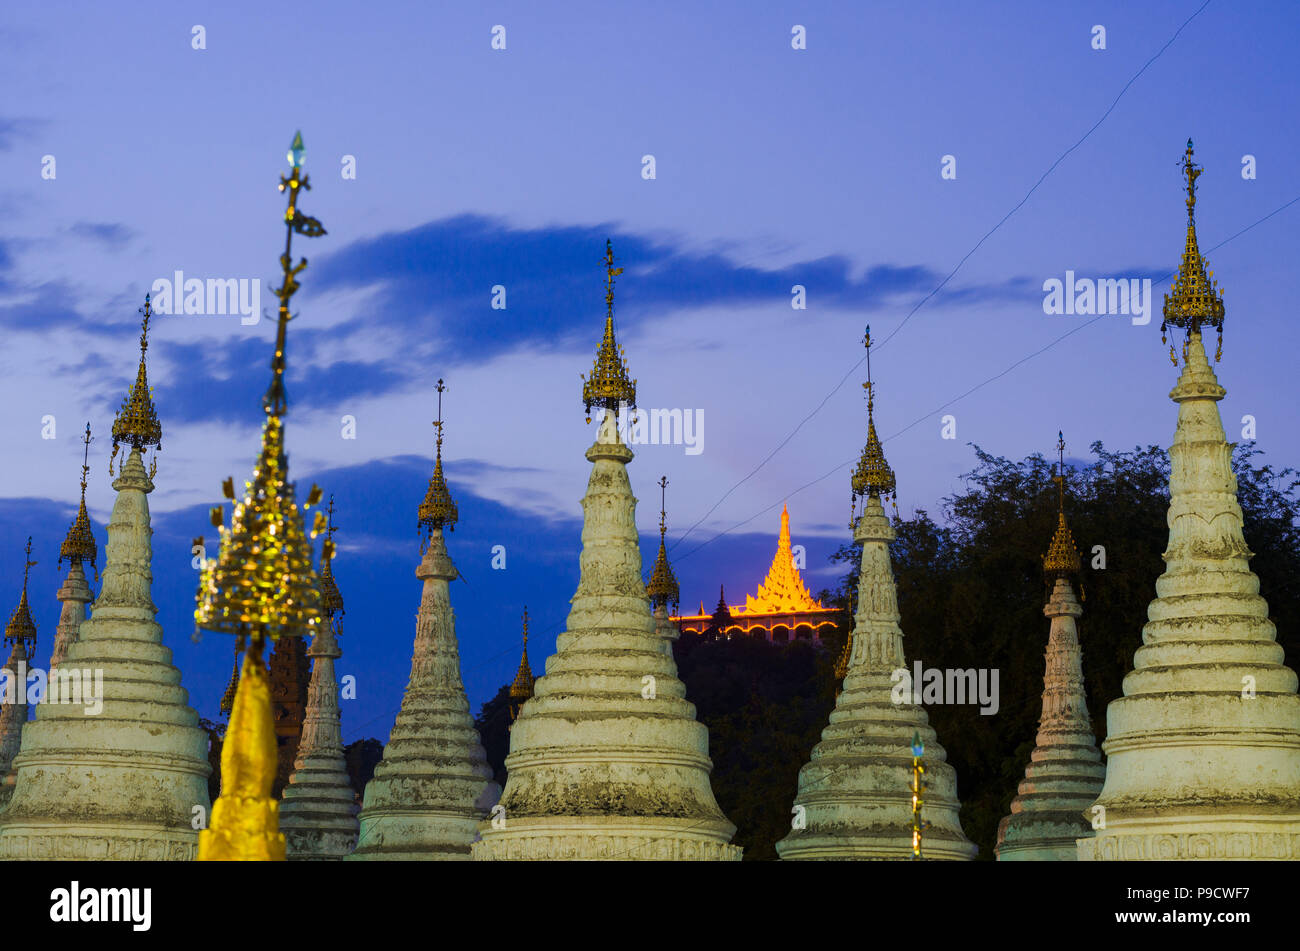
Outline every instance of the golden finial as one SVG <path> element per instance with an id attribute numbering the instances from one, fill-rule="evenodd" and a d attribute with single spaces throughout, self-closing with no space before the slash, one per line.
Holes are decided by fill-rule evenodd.
<path id="1" fill-rule="evenodd" d="M 219 707 L 220 713 L 228 716 L 232 713 L 239 682 L 239 664 L 241 652 L 241 646 L 237 641 L 234 654 L 234 662 L 231 677 L 225 692 L 221 699 Z"/>
<path id="2" fill-rule="evenodd" d="M 836 680 L 841 681 L 846 677 L 848 670 L 853 644 L 853 634 L 851 631 L 848 635 L 835 665 L 833 673 Z M 841 688 L 837 685 L 837 696 Z"/>
<path id="3" fill-rule="evenodd" d="M 146 294 L 144 306 L 137 311 L 142 315 L 142 328 L 140 338 L 141 353 L 136 380 L 122 403 L 112 425 L 111 433 L 113 440 L 109 471 L 113 475 L 113 464 L 120 446 L 128 446 L 134 450 L 146 451 L 150 446 L 160 451 L 162 434 L 161 427 L 152 398 L 152 390 L 148 385 L 146 368 L 147 336 L 149 320 L 152 315 L 150 295 Z M 151 461 L 150 479 L 156 474 L 156 455 Z"/>
<path id="4" fill-rule="evenodd" d="M 89 469 L 88 460 L 88 452 L 91 439 L 91 427 L 88 421 L 83 438 L 84 445 L 83 464 L 80 485 L 81 492 L 78 512 L 62 544 L 57 564 L 61 567 L 62 561 L 66 559 L 72 564 L 81 564 L 88 561 L 94 571 L 95 579 L 98 580 L 96 561 L 97 555 L 97 545 L 91 526 L 85 501 Z"/>
<path id="5" fill-rule="evenodd" d="M 228 530 L 220 506 L 212 510 L 213 521 L 222 534 L 218 556 L 203 563 L 195 613 L 196 626 L 235 635 L 238 643 L 248 638 L 222 755 L 223 793 L 213 807 L 210 827 L 201 832 L 198 859 L 284 860 L 284 838 L 278 831 L 278 806 L 270 793 L 278 762 L 263 648 L 267 639 L 314 634 L 320 628 L 325 608 L 302 515 L 320 500 L 321 490 L 314 485 L 300 509 L 289 476 L 282 424 L 288 405 L 284 387 L 286 334 L 290 299 L 299 287 L 295 276 L 306 267 L 306 258 L 293 266 L 290 246 L 295 232 L 311 238 L 325 233 L 319 221 L 296 210 L 299 193 L 310 186 L 301 171 L 304 151 L 300 132 L 289 149 L 290 177 L 281 176 L 279 189 L 289 191 L 285 250 L 280 259 L 285 281 L 276 292 L 280 302 L 271 383 L 262 404 L 266 414 L 260 454 L 242 501 L 236 501 Z M 330 525 L 318 515 L 311 537 Z M 234 496 L 233 485 L 228 479 L 222 494 Z"/>
<path id="6" fill-rule="evenodd" d="M 444 527 L 453 532 L 458 519 L 458 509 L 451 496 L 443 471 L 441 456 L 441 448 L 443 439 L 442 394 L 447 388 L 440 378 L 436 386 L 438 397 L 438 418 L 433 424 L 436 431 L 436 461 L 426 494 L 418 509 L 418 530 L 423 531 L 423 539 L 426 544 L 433 532 Z"/>
<path id="7" fill-rule="evenodd" d="M 1081 568 L 1081 560 L 1064 514 L 1064 451 L 1065 445 L 1062 432 L 1058 432 L 1058 441 L 1059 465 L 1058 474 L 1052 478 L 1058 484 L 1058 525 L 1048 550 L 1043 557 L 1043 569 L 1049 579 L 1077 575 Z"/>
<path id="8" fill-rule="evenodd" d="M 314 633 L 321 621 L 322 601 L 302 513 L 295 501 L 294 484 L 289 481 L 283 443 L 283 426 L 280 417 L 271 414 L 264 425 L 261 453 L 250 480 L 245 482 L 245 498 L 234 505 L 229 528 L 224 525 L 222 507 L 213 507 L 213 520 L 221 535 L 218 556 L 207 560 L 201 572 L 195 626 L 223 633 L 275 639 L 282 635 L 298 636 Z M 309 498 L 301 508 L 305 512 L 314 502 Z"/>
<path id="9" fill-rule="evenodd" d="M 628 370 L 622 348 L 616 344 L 613 317 L 614 278 L 623 272 L 623 268 L 614 266 L 614 259 L 611 242 L 607 240 L 605 261 L 606 269 L 606 293 L 607 313 L 604 336 L 593 364 L 593 373 L 589 379 L 584 375 L 583 400 L 587 415 L 587 422 L 591 423 L 591 409 L 593 405 L 604 407 L 609 412 L 618 412 L 621 404 L 625 404 L 631 411 L 636 409 L 636 380 L 628 378 Z"/>
<path id="10" fill-rule="evenodd" d="M 319 222 L 298 212 L 295 206 L 301 190 L 309 188 L 307 176 L 302 174 L 303 149 L 300 132 L 295 138 L 288 157 L 293 170 L 288 178 L 281 176 L 280 191 L 289 190 L 285 252 L 281 258 L 285 284 L 276 292 L 280 302 L 276 344 L 272 362 L 272 382 L 263 403 L 266 414 L 261 449 L 251 480 L 246 481 L 244 500 L 236 501 L 229 530 L 222 523 L 220 507 L 213 510 L 214 523 L 221 533 L 219 555 L 207 561 L 201 575 L 195 626 L 225 633 L 275 639 L 284 634 L 301 636 L 315 632 L 321 621 L 322 603 L 302 513 L 319 501 L 319 489 L 315 487 L 300 510 L 294 498 L 294 485 L 289 479 L 282 418 L 287 410 L 283 381 L 285 369 L 285 339 L 290 299 L 299 286 L 293 277 L 306 266 L 306 260 L 291 268 L 291 240 L 295 231 L 311 236 L 325 233 Z M 228 479 L 222 493 L 233 499 L 233 482 Z"/>
<path id="11" fill-rule="evenodd" d="M 658 483 L 661 489 L 660 545 L 649 583 L 646 588 L 647 594 L 653 606 L 666 606 L 670 603 L 676 608 L 679 601 L 679 586 L 667 558 L 665 542 L 666 526 L 666 493 L 667 479 L 664 475 Z"/>
<path id="12" fill-rule="evenodd" d="M 289 302 L 300 286 L 295 277 L 307 266 L 307 259 L 302 257 L 297 265 L 292 264 L 291 243 L 294 231 L 310 238 L 327 234 L 319 219 L 298 212 L 297 203 L 301 191 L 310 190 L 309 177 L 301 172 L 305 152 L 300 131 L 297 132 L 289 151 L 288 160 L 292 169 L 289 177 L 280 176 L 279 191 L 289 191 L 288 206 L 284 216 L 286 227 L 286 247 L 280 259 L 283 275 L 282 285 L 275 292 L 279 300 L 276 345 L 272 361 L 272 381 L 263 402 L 268 415 L 282 415 L 286 410 L 287 398 L 284 386 L 285 351 L 287 323 L 290 319 Z"/>
<path id="13" fill-rule="evenodd" d="M 334 509 L 334 495 L 330 495 L 324 525 L 325 539 L 322 546 L 321 563 L 322 567 L 319 576 L 319 586 L 321 593 L 323 607 L 333 623 L 333 629 L 336 634 L 341 633 L 341 617 L 344 613 L 344 603 L 336 582 L 332 573 L 332 560 L 336 551 L 332 537 L 337 528 L 333 521 Z"/>
<path id="14" fill-rule="evenodd" d="M 874 424 L 874 385 L 871 380 L 870 355 L 870 328 L 867 324 L 863 342 L 867 352 L 867 382 L 862 384 L 867 396 L 868 420 L 868 438 L 858 465 L 852 476 L 851 482 L 854 502 L 860 497 L 889 497 L 897 491 L 894 473 L 887 463 Z"/>
<path id="15" fill-rule="evenodd" d="M 1194 218 L 1196 199 L 1196 182 L 1204 170 L 1192 162 L 1193 144 L 1189 138 L 1182 164 L 1187 190 L 1186 202 L 1188 217 L 1186 241 L 1178 273 L 1170 292 L 1164 295 L 1163 318 L 1161 327 L 1162 343 L 1166 343 L 1167 327 L 1172 326 L 1186 330 L 1188 335 L 1200 335 L 1203 324 L 1215 327 L 1218 332 L 1218 346 L 1215 358 L 1217 363 L 1222 354 L 1222 333 L 1225 311 L 1220 288 L 1199 251 Z M 1175 350 L 1171 344 L 1169 357 L 1176 367 L 1178 361 Z"/>
<path id="16" fill-rule="evenodd" d="M 31 657 L 31 648 L 35 643 L 37 636 L 37 630 L 31 615 L 27 592 L 30 567 L 34 566 L 37 562 L 31 560 L 31 535 L 26 542 L 24 575 L 22 591 L 19 603 L 12 614 L 4 632 L 4 639 L 7 645 L 21 644 L 25 646 L 27 655 Z"/>
<path id="17" fill-rule="evenodd" d="M 525 605 L 522 622 L 522 638 L 523 646 L 520 664 L 515 677 L 509 689 L 510 705 L 510 718 L 512 723 L 517 718 L 524 703 L 533 696 L 535 680 L 532 674 L 527 655 L 528 625 L 528 613 Z"/>

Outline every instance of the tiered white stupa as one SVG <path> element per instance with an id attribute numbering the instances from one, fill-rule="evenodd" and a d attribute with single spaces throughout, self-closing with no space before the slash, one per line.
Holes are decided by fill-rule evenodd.
<path id="1" fill-rule="evenodd" d="M 1042 712 L 1034 750 L 1008 816 L 1001 819 L 995 852 L 999 861 L 1038 860 L 1076 860 L 1076 839 L 1092 836 L 1091 824 L 1082 816 L 1101 790 L 1105 769 L 1095 742 L 1086 701 L 1077 623 L 1083 612 L 1071 580 L 1080 571 L 1080 559 L 1064 515 L 1064 442 L 1062 436 L 1058 446 L 1061 453 L 1060 500 L 1057 529 L 1044 560 L 1044 570 L 1053 588 L 1043 612 L 1050 620 L 1042 700 Z"/>
<path id="2" fill-rule="evenodd" d="M 1184 367 L 1170 397 L 1178 406 L 1178 423 L 1170 454 L 1169 542 L 1142 641 L 1120 697 L 1107 707 L 1106 782 L 1090 814 L 1104 824 L 1093 837 L 1077 841 L 1080 860 L 1203 859 L 1300 859 L 1300 704 L 1296 675 L 1287 665 L 1256 576 L 1250 569 L 1235 476 L 1217 404 L 1225 395 L 1206 357 L 1201 331 L 1207 325 L 1222 331 L 1224 304 L 1198 249 L 1194 224 L 1195 184 L 1201 170 L 1193 165 L 1190 140 L 1183 165 L 1188 184 L 1188 230 L 1180 271 L 1164 306 L 1165 325 L 1185 330 Z"/>
<path id="3" fill-rule="evenodd" d="M 708 733 L 696 716 L 652 617 L 643 577 L 633 499 L 626 468 L 634 453 L 620 439 L 615 415 L 620 403 L 635 406 L 635 383 L 628 379 L 615 342 L 612 307 L 614 269 L 612 251 L 607 244 L 607 321 L 593 376 L 584 386 L 584 403 L 606 408 L 595 443 L 585 453 L 593 467 L 585 495 L 579 582 L 565 631 L 513 727 L 501 812 L 481 825 L 482 839 L 472 847 L 475 860 L 562 859 L 685 860 L 736 860 L 742 850 L 729 843 L 735 830 L 718 807 L 709 782 Z"/>
<path id="4" fill-rule="evenodd" d="M 458 574 L 447 553 L 442 529 L 452 530 L 459 515 L 447 487 L 441 463 L 443 382 L 438 380 L 439 410 L 436 463 L 426 496 L 419 509 L 420 524 L 429 534 L 417 577 L 423 581 L 410 678 L 382 760 L 365 789 L 358 846 L 350 858 L 376 860 L 467 860 L 480 822 L 501 795 L 473 723 L 463 685 L 449 586 Z"/>
<path id="5" fill-rule="evenodd" d="M 151 596 L 151 529 L 147 496 L 155 487 L 141 460 L 144 449 L 160 445 L 161 431 L 146 379 L 145 354 L 150 306 L 146 297 L 138 375 L 113 424 L 114 458 L 121 442 L 130 450 L 113 485 L 118 492 L 109 523 L 103 586 L 77 641 L 70 645 L 60 667 L 103 674 L 102 712 L 92 716 L 86 704 L 42 703 L 23 733 L 22 750 L 15 759 L 16 785 L 8 808 L 0 816 L 0 859 L 56 859 L 187 860 L 195 855 L 198 837 L 194 822 L 209 815 L 207 735 L 199 726 L 169 649 L 164 647 Z"/>
<path id="6" fill-rule="evenodd" d="M 294 769 L 283 792 L 279 813 L 279 826 L 285 837 L 287 859 L 342 860 L 354 850 L 358 835 L 357 805 L 347 770 L 342 740 L 338 692 L 334 663 L 343 653 L 337 644 L 344 604 L 332 572 L 333 500 L 331 496 L 319 585 L 323 608 L 328 615 L 307 649 L 307 656 L 314 659 L 301 739 L 298 745 Z"/>
<path id="7" fill-rule="evenodd" d="M 895 703 L 892 696 L 899 683 L 894 671 L 907 670 L 888 545 L 896 536 L 880 501 L 895 491 L 895 476 L 886 462 L 874 425 L 872 385 L 868 374 L 868 440 L 852 480 L 854 497 L 866 496 L 865 510 L 856 523 L 854 539 L 862 545 L 857 610 L 845 677 L 828 725 L 801 772 L 792 817 L 792 831 L 775 846 L 782 859 L 909 859 L 913 858 L 912 747 L 914 736 L 923 741 L 927 788 L 923 795 L 923 820 L 930 825 L 922 834 L 922 859 L 970 860 L 978 851 L 961 830 L 955 775 L 921 705 L 910 702 Z"/>
<path id="8" fill-rule="evenodd" d="M 29 569 L 35 563 L 31 561 L 31 537 L 27 540 L 23 585 L 20 600 L 5 629 L 3 642 L 12 648 L 5 664 L 6 675 L 0 702 L 0 812 L 7 804 L 13 792 L 16 776 L 12 768 L 13 761 L 20 749 L 22 733 L 28 717 L 27 684 L 28 663 L 33 656 L 37 630 L 31 616 L 27 592 Z"/>

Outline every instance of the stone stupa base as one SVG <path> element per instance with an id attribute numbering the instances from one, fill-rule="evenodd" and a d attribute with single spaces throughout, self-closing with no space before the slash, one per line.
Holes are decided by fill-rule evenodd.
<path id="1" fill-rule="evenodd" d="M 360 822 L 360 840 L 363 844 L 346 858 L 359 861 L 469 861 L 471 844 L 478 838 L 479 814 L 469 815 L 462 813 L 436 812 L 425 809 L 385 808 L 381 810 L 369 809 Z"/>
<path id="2" fill-rule="evenodd" d="M 910 829 L 901 834 L 898 828 L 882 828 L 876 835 L 855 826 L 853 833 L 837 836 L 833 830 L 802 838 L 797 846 L 780 849 L 781 861 L 828 860 L 870 860 L 892 861 L 912 859 Z M 960 840 L 925 838 L 923 842 L 922 861 L 971 861 L 978 850 L 968 842 Z"/>
<path id="3" fill-rule="evenodd" d="M 341 861 L 349 856 L 356 843 L 358 833 L 354 822 L 350 827 L 340 823 L 336 829 L 323 827 L 324 821 L 322 817 L 307 817 L 312 823 L 312 829 L 297 829 L 286 827 L 281 822 L 281 831 L 285 837 L 287 859 L 291 861 L 300 860 L 323 861 Z"/>
<path id="4" fill-rule="evenodd" d="M 187 833 L 170 827 L 116 823 L 109 825 L 87 824 L 83 825 L 65 824 L 12 823 L 6 825 L 5 834 L 0 840 L 0 860 L 23 861 L 54 861 L 65 860 L 88 861 L 192 861 L 197 853 L 198 832 Z"/>
<path id="5" fill-rule="evenodd" d="M 534 819 L 506 819 L 507 828 L 473 844 L 473 858 L 478 861 L 558 860 L 667 861 L 740 861 L 742 847 L 729 844 L 734 828 L 728 823 L 703 824 L 687 819 L 624 817 L 541 817 Z M 489 821 L 482 824 L 485 829 L 491 829 Z"/>
<path id="6" fill-rule="evenodd" d="M 117 740 L 122 751 L 116 757 L 111 749 L 60 749 L 43 741 L 68 727 L 53 717 L 29 722 L 32 745 L 42 747 L 17 757 L 18 778 L 10 804 L 0 813 L 0 860 L 59 860 L 186 861 L 194 859 L 199 841 L 195 820 L 207 821 L 210 815 L 207 785 L 208 764 L 193 755 L 138 751 L 137 728 L 114 733 L 114 724 L 105 717 L 88 717 L 82 731 L 89 734 L 91 726 L 108 728 L 100 735 Z M 206 741 L 206 734 L 194 727 L 192 736 L 170 724 L 145 723 L 157 733 L 157 745 Z"/>
<path id="7" fill-rule="evenodd" d="M 1164 823 L 1147 820 L 1126 820 L 1108 815 L 1106 829 L 1091 837 L 1079 839 L 1076 844 L 1078 861 L 1230 860 L 1300 860 L 1300 814 L 1292 813 L 1270 818 L 1255 813 L 1210 812 L 1202 817 L 1178 816 Z"/>
<path id="8" fill-rule="evenodd" d="M 846 765 L 842 762 L 822 762 L 811 773 L 806 766 L 800 781 L 804 790 L 796 804 L 804 808 L 803 829 L 796 829 L 776 844 L 780 860 L 912 860 L 912 804 L 910 795 L 899 796 L 871 790 L 882 787 L 908 790 L 911 777 L 910 761 L 893 765 L 879 760 L 866 764 Z M 923 818 L 933 823 L 922 839 L 922 859 L 928 861 L 971 861 L 979 849 L 961 833 L 955 801 L 942 803 L 935 799 L 934 808 L 926 808 Z M 808 795 L 808 788 L 825 788 L 825 796 Z M 950 777 L 951 767 L 942 766 Z"/>
<path id="9" fill-rule="evenodd" d="M 297 769 L 281 800 L 279 828 L 285 837 L 288 860 L 341 860 L 351 854 L 356 846 L 358 837 L 357 806 L 353 797 L 347 775 L 331 757 L 321 757 L 324 763 L 306 762 Z"/>
<path id="10" fill-rule="evenodd" d="M 1080 818 L 1086 807 L 1085 803 L 1076 811 L 1027 811 L 1003 818 L 998 831 L 998 845 L 995 850 L 998 861 L 1075 861 L 1077 857 L 1077 842 L 1091 839 L 1093 835 L 1088 823 Z"/>

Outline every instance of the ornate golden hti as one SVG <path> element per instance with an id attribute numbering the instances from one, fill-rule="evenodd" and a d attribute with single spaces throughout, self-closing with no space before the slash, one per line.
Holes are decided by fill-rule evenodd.
<path id="1" fill-rule="evenodd" d="M 847 674 L 852 653 L 853 643 L 853 634 L 851 630 L 846 638 L 833 670 L 833 675 L 836 681 L 836 697 L 842 692 L 842 683 Z"/>
<path id="2" fill-rule="evenodd" d="M 219 704 L 219 712 L 227 716 L 232 714 L 239 684 L 240 661 L 242 654 L 242 650 L 237 640 L 235 648 L 231 677 Z"/>
<path id="3" fill-rule="evenodd" d="M 622 405 L 633 411 L 636 407 L 636 379 L 629 379 L 627 366 L 622 347 L 616 343 L 613 318 L 614 279 L 624 270 L 620 267 L 615 268 L 611 241 L 607 240 L 605 258 L 607 315 L 603 339 L 593 364 L 593 371 L 590 379 L 584 375 L 583 400 L 587 415 L 586 421 L 590 424 L 592 405 L 603 407 L 608 412 L 617 413 Z"/>
<path id="4" fill-rule="evenodd" d="M 278 764 L 266 666 L 262 656 L 266 639 L 313 634 L 321 624 L 324 606 L 301 513 L 319 502 L 322 491 L 314 485 L 300 513 L 289 476 L 282 421 L 288 407 L 284 384 L 286 335 L 290 299 L 299 287 L 295 278 L 308 262 L 292 263 L 291 244 L 294 231 L 312 237 L 326 233 L 319 221 L 296 210 L 299 193 L 310 187 L 302 169 L 304 151 L 300 132 L 288 152 L 292 175 L 280 178 L 280 191 L 289 190 L 285 251 L 281 257 L 283 284 L 276 292 L 280 302 L 271 383 L 262 403 L 266 414 L 261 451 L 251 479 L 245 482 L 245 497 L 234 505 L 229 530 L 224 526 L 222 507 L 214 507 L 211 519 L 221 534 L 219 556 L 203 563 L 195 613 L 196 627 L 236 635 L 236 645 L 247 643 L 222 756 L 223 791 L 213 808 L 210 827 L 200 832 L 198 860 L 285 860 L 285 840 L 278 830 L 278 805 L 270 795 Z M 323 512 L 317 511 L 311 538 L 329 524 Z M 227 499 L 236 499 L 232 479 L 222 485 Z"/>
<path id="5" fill-rule="evenodd" d="M 417 529 L 421 534 L 423 547 L 435 531 L 445 528 L 452 532 L 458 520 L 458 508 L 451 497 L 443 471 L 441 456 L 441 448 L 443 440 L 442 395 L 447 389 L 441 377 L 435 386 L 438 396 L 438 418 L 433 424 L 436 431 L 436 459 L 434 471 L 424 498 L 419 507 Z"/>
<path id="6" fill-rule="evenodd" d="M 1187 186 L 1187 204 L 1188 221 L 1185 247 L 1177 276 L 1170 292 L 1164 296 L 1162 329 L 1162 344 L 1167 342 L 1166 331 L 1169 326 L 1184 329 L 1188 335 L 1200 334 L 1202 326 L 1209 325 L 1218 330 L 1218 344 L 1215 357 L 1217 363 L 1222 355 L 1222 332 L 1225 310 L 1222 298 L 1222 289 L 1213 278 L 1213 271 L 1207 270 L 1206 262 L 1199 250 L 1195 227 L 1196 181 L 1204 170 L 1193 163 L 1193 143 L 1189 138 L 1182 162 L 1183 171 Z M 1177 366 L 1176 351 L 1170 344 L 1170 359 Z"/>
<path id="7" fill-rule="evenodd" d="M 143 452 L 152 447 L 160 451 L 162 434 L 161 426 L 152 397 L 152 388 L 148 385 L 146 367 L 147 337 L 149 320 L 152 315 L 150 297 L 147 293 L 143 307 L 138 312 L 142 314 L 142 329 L 140 339 L 141 355 L 136 379 L 124 400 L 113 422 L 111 431 L 113 443 L 109 471 L 113 476 L 113 464 L 121 445 Z M 156 473 L 156 455 L 151 461 L 149 473 L 151 480 Z"/>
<path id="8" fill-rule="evenodd" d="M 867 325 L 863 340 L 866 352 L 868 382 L 862 384 L 867 396 L 868 420 L 868 437 L 858 464 L 851 477 L 852 495 L 852 509 L 855 514 L 858 499 L 874 496 L 883 500 L 896 494 L 896 482 L 894 473 L 886 461 L 881 444 L 874 425 L 874 387 L 871 380 L 870 353 L 871 342 L 869 325 Z M 855 515 L 851 515 L 851 519 L 855 520 Z"/>
<path id="9" fill-rule="evenodd" d="M 319 576 L 319 588 L 322 599 L 322 607 L 328 617 L 331 628 L 336 635 L 341 634 L 342 616 L 345 612 L 343 598 L 332 573 L 332 562 L 335 552 L 335 546 L 333 542 L 333 533 L 339 528 L 333 523 L 334 507 L 334 497 L 331 493 L 326 511 L 325 538 L 322 546 L 321 569 Z"/>
<path id="10" fill-rule="evenodd" d="M 667 479 L 664 475 L 659 482 L 661 489 L 660 545 L 647 588 L 647 595 L 652 605 L 666 607 L 671 603 L 675 611 L 679 602 L 680 588 L 667 558 L 665 542 L 666 524 L 666 493 Z"/>
<path id="11" fill-rule="evenodd" d="M 1070 577 L 1078 574 L 1081 568 L 1080 557 L 1064 514 L 1064 465 L 1063 456 L 1065 445 L 1062 432 L 1058 432 L 1059 471 L 1053 479 L 1058 485 L 1058 525 L 1047 552 L 1043 557 L 1043 569 L 1049 580 L 1061 577 Z"/>
<path id="12" fill-rule="evenodd" d="M 515 677 L 509 689 L 509 712 L 511 725 L 517 719 L 520 711 L 525 702 L 533 696 L 535 679 L 529 665 L 527 653 L 528 627 L 528 613 L 525 605 L 522 620 L 522 638 L 523 646 L 520 664 Z"/>
<path id="13" fill-rule="evenodd" d="M 98 581 L 96 561 L 97 555 L 97 544 L 94 537 L 87 511 L 85 499 L 89 469 L 88 460 L 88 452 L 91 439 L 91 429 L 89 421 L 85 428 L 83 464 L 80 485 L 81 492 L 78 512 L 61 546 L 58 562 L 60 567 L 65 558 L 71 564 L 82 564 L 89 562 Z"/>
<path id="14" fill-rule="evenodd" d="M 30 558 L 31 550 L 31 535 L 26 542 L 23 585 L 19 603 L 11 615 L 4 632 L 4 642 L 9 646 L 20 645 L 28 659 L 32 658 L 37 635 L 37 629 L 31 616 L 27 592 L 30 567 L 37 563 Z"/>

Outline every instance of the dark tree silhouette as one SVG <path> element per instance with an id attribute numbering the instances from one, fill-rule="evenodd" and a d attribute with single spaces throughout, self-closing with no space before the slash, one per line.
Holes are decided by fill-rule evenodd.
<path id="1" fill-rule="evenodd" d="M 344 754 L 347 771 L 358 802 L 362 801 L 365 786 L 373 776 L 376 767 L 383 757 L 383 743 L 375 738 L 358 739 L 345 747 Z"/>
<path id="2" fill-rule="evenodd" d="M 226 728 L 226 724 L 212 721 L 200 717 L 198 725 L 208 734 L 208 760 L 211 770 L 207 783 L 210 801 L 215 802 L 220 793 L 221 775 L 221 756 Z"/>
<path id="3" fill-rule="evenodd" d="M 493 698 L 483 704 L 478 715 L 475 719 L 475 725 L 487 755 L 488 763 L 492 767 L 495 781 L 504 789 L 507 776 L 505 765 L 505 759 L 509 751 L 510 698 L 509 694 L 510 684 L 504 684 Z"/>

